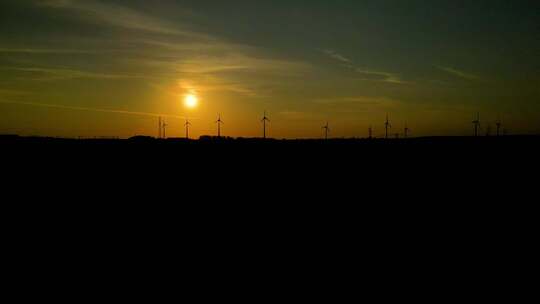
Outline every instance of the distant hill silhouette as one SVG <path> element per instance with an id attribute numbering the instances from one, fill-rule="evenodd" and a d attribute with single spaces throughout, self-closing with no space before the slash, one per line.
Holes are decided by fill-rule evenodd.
<path id="1" fill-rule="evenodd" d="M 133 142 L 142 143 L 146 143 L 150 145 L 160 142 L 165 142 L 179 144 L 187 143 L 197 144 L 225 143 L 236 144 L 260 144 L 282 146 L 292 145 L 296 146 L 303 145 L 313 145 L 322 144 L 331 146 L 344 145 L 365 145 L 363 146 L 386 144 L 399 144 L 422 145 L 430 144 L 437 145 L 487 144 L 510 145 L 517 144 L 538 145 L 540 141 L 540 135 L 528 135 L 476 137 L 448 136 L 419 137 L 413 138 L 372 139 L 364 138 L 338 138 L 325 140 L 323 139 L 284 139 L 242 138 L 207 136 L 202 136 L 198 139 L 175 138 L 159 139 L 149 136 L 135 136 L 127 139 L 109 138 L 83 138 L 79 139 L 50 137 L 38 137 L 34 136 L 26 137 L 15 135 L 0 135 L 0 144 L 35 143 L 76 143 L 115 142 L 121 144 L 128 144 Z"/>

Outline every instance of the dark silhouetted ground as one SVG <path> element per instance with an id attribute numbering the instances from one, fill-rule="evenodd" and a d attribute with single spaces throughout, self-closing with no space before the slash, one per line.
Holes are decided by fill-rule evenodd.
<path id="1" fill-rule="evenodd" d="M 121 140 L 86 140 L 1 136 L 0 145 L 4 189 L 17 191 L 18 196 L 38 194 L 44 197 L 63 197 L 69 192 L 75 207 L 88 198 L 92 201 L 92 205 L 125 206 L 128 210 L 158 206 L 175 207 L 187 210 L 194 208 L 210 208 L 209 212 L 239 213 L 266 210 L 270 213 L 282 207 L 292 212 L 323 212 L 328 208 L 360 209 L 366 212 L 344 212 L 363 218 L 373 209 L 388 209 L 386 215 L 421 214 L 431 210 L 452 212 L 465 207 L 462 215 L 486 213 L 523 203 L 531 204 L 537 200 L 527 194 L 539 187 L 540 136 L 484 137 L 437 137 L 400 140 L 277 140 L 204 138 L 195 142 L 182 139 L 160 140 L 144 137 Z"/>
<path id="2" fill-rule="evenodd" d="M 504 174 L 504 170 L 526 170 L 539 164 L 540 136 L 474 137 L 433 137 L 387 140 L 375 139 L 287 140 L 237 139 L 204 137 L 199 140 L 174 139 L 160 140 L 148 137 L 136 137 L 129 139 L 67 139 L 11 136 L 0 136 L 0 149 L 6 165 L 32 168 L 47 167 L 65 168 L 70 170 L 102 168 L 103 172 L 122 168 L 127 171 L 146 170 L 155 173 L 143 174 L 139 178 L 171 183 L 175 178 L 161 178 L 152 174 L 170 173 L 179 178 L 188 174 L 192 176 L 205 176 L 201 182 L 214 182 L 219 178 L 229 182 L 231 176 L 243 172 L 249 176 L 242 177 L 246 182 L 265 179 L 269 174 L 282 175 L 271 181 L 274 188 L 295 175 L 330 181 L 342 179 L 349 182 L 359 179 L 384 176 L 378 184 L 387 184 L 389 188 L 413 182 L 412 175 L 424 171 L 443 176 L 459 170 L 458 180 L 465 180 L 474 176 L 478 182 L 484 182 L 482 174 L 489 172 L 500 172 L 498 177 L 491 176 L 494 185 L 512 177 Z"/>
<path id="3" fill-rule="evenodd" d="M 99 277 L 114 268 L 128 275 L 141 272 L 138 265 L 143 261 L 166 271 L 174 263 L 182 269 L 192 264 L 204 273 L 220 273 L 219 280 L 228 281 L 239 265 L 247 265 L 250 272 L 276 270 L 276 277 L 296 271 L 308 276 L 324 273 L 321 263 L 345 273 L 330 277 L 339 286 L 357 284 L 350 276 L 360 275 L 374 286 L 361 283 L 381 295 L 388 290 L 382 280 L 390 273 L 400 286 L 415 284 L 414 276 L 421 276 L 430 281 L 434 273 L 450 281 L 469 279 L 471 288 L 477 288 L 476 272 L 495 279 L 505 271 L 500 265 L 501 259 L 509 259 L 513 268 L 526 269 L 527 263 L 520 258 L 533 252 L 538 200 L 539 136 L 493 138 L 421 138 L 405 140 L 289 140 L 285 141 L 248 139 L 158 140 L 140 137 L 127 140 L 72 140 L 45 138 L 0 137 L 3 224 L 11 245 L 8 249 L 34 269 L 41 269 L 44 276 L 54 272 L 43 267 L 50 260 L 72 261 L 99 270 Z M 440 279 L 423 286 L 437 293 Z"/>

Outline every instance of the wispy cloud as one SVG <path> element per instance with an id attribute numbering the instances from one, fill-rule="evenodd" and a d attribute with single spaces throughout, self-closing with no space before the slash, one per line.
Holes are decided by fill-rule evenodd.
<path id="1" fill-rule="evenodd" d="M 397 99 L 388 97 L 366 96 L 362 96 L 348 96 L 324 98 L 313 100 L 313 103 L 317 104 L 327 113 L 332 113 L 335 115 L 348 116 L 352 116 L 360 114 L 370 117 L 370 115 L 376 115 L 376 113 L 380 113 L 393 112 L 402 108 L 403 102 Z"/>
<path id="2" fill-rule="evenodd" d="M 468 80 L 480 80 L 481 78 L 479 76 L 466 72 L 449 67 L 440 66 L 436 66 L 438 69 L 448 73 L 454 76 Z"/>
<path id="3" fill-rule="evenodd" d="M 139 75 L 113 74 L 101 73 L 97 73 L 77 70 L 71 69 L 49 68 L 21 67 L 11 67 L 9 68 L 0 68 L 3 70 L 11 70 L 21 72 L 29 73 L 32 75 L 32 79 L 37 80 L 47 81 L 69 79 L 85 78 L 96 79 L 114 79 L 137 78 L 145 78 L 145 76 Z"/>
<path id="4" fill-rule="evenodd" d="M 6 89 L 0 88 L 0 97 L 7 97 L 20 96 L 33 94 L 31 92 L 27 91 L 20 90 Z"/>
<path id="5" fill-rule="evenodd" d="M 385 97 L 357 96 L 347 96 L 343 97 L 339 97 L 325 98 L 317 99 L 312 102 L 325 105 L 347 105 L 370 106 L 394 106 L 399 104 L 400 102 L 394 99 L 389 98 Z"/>
<path id="6" fill-rule="evenodd" d="M 370 70 L 358 68 L 354 70 L 363 76 L 362 80 L 379 81 L 395 84 L 410 84 L 410 82 L 405 82 L 407 81 L 402 80 L 398 74 L 394 73 L 379 71 Z"/>
<path id="7" fill-rule="evenodd" d="M 331 58 L 333 58 L 333 59 L 343 63 L 351 63 L 351 60 L 343 55 L 335 51 L 331 50 L 323 50 L 322 52 Z"/>
<path id="8" fill-rule="evenodd" d="M 285 110 L 277 113 L 279 118 L 290 121 L 300 121 L 304 122 L 315 121 L 320 121 L 324 118 L 322 115 L 311 112 Z"/>
<path id="9" fill-rule="evenodd" d="M 339 53 L 333 50 L 323 50 L 322 52 L 331 58 L 339 62 L 341 66 L 354 71 L 364 76 L 361 79 L 362 80 L 376 81 L 385 82 L 393 84 L 408 84 L 410 83 L 402 80 L 399 74 L 362 68 L 355 66 L 354 62 L 350 59 Z"/>
<path id="10" fill-rule="evenodd" d="M 255 96 L 255 88 L 263 83 L 268 84 L 268 79 L 263 76 L 277 76 L 292 77 L 303 75 L 310 68 L 310 64 L 301 61 L 279 58 L 274 54 L 270 55 L 265 49 L 232 42 L 189 26 L 180 18 L 173 20 L 162 18 L 156 18 L 147 12 L 135 9 L 136 6 L 115 4 L 109 2 L 92 0 L 49 0 L 35 2 L 50 9 L 69 10 L 78 15 L 80 21 L 134 31 L 133 35 L 122 35 L 117 42 L 136 50 L 128 56 L 112 58 L 117 64 L 130 70 L 139 70 L 158 77 L 181 80 L 188 79 L 202 90 L 224 90 L 244 95 Z M 47 70 L 49 76 L 68 78 L 121 78 L 138 77 L 131 73 L 127 74 L 93 73 L 69 70 Z M 183 10 L 180 6 L 174 5 L 176 17 L 191 13 Z"/>
<path id="11" fill-rule="evenodd" d="M 59 49 L 48 49 L 42 48 L 44 49 L 34 48 L 0 48 L 0 53 L 16 53 L 39 54 L 90 54 L 97 53 L 97 51 L 87 50 L 81 50 Z"/>
<path id="12" fill-rule="evenodd" d="M 128 111 L 120 110 L 106 109 L 83 107 L 69 106 L 53 104 L 48 104 L 31 102 L 27 102 L 4 100 L 0 99 L 0 103 L 6 104 L 10 104 L 26 106 L 40 107 L 60 109 L 67 110 L 79 111 L 96 112 L 116 114 L 133 115 L 138 116 L 161 117 L 166 117 L 184 119 L 187 117 L 174 115 L 144 112 Z M 190 117 L 190 119 L 195 119 L 197 118 Z"/>
<path id="13" fill-rule="evenodd" d="M 290 74 L 299 71 L 305 71 L 309 69 L 309 65 L 301 63 L 283 60 L 258 58 L 243 54 L 230 54 L 218 57 L 210 56 L 200 56 L 180 61 L 177 66 L 179 70 L 186 73 L 207 74 L 213 74 L 225 72 L 236 71 L 264 72 L 279 73 L 285 73 Z"/>
<path id="14" fill-rule="evenodd" d="M 177 81 L 180 89 L 180 94 L 196 94 L 199 92 L 210 92 L 214 91 L 221 92 L 230 92 L 251 97 L 266 97 L 261 92 L 255 88 L 251 87 L 247 84 L 229 80 L 214 76 L 207 75 L 203 78 L 194 80 L 192 79 L 181 79 Z M 169 92 L 173 95 L 177 93 Z"/>
<path id="15" fill-rule="evenodd" d="M 69 10 L 80 13 L 81 17 L 90 22 L 101 24 L 103 23 L 127 29 L 167 34 L 187 36 L 193 38 L 201 38 L 208 39 L 208 36 L 198 32 L 190 31 L 181 28 L 175 24 L 156 18 L 127 7 L 114 4 L 91 0 L 43 0 L 35 2 L 37 5 L 52 8 Z"/>

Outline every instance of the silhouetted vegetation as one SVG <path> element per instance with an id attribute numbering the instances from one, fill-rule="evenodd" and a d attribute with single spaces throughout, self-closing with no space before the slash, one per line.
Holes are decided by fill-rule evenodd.
<path id="1" fill-rule="evenodd" d="M 111 144 L 128 147 L 132 144 L 143 144 L 148 148 L 157 147 L 165 144 L 169 147 L 197 146 L 201 147 L 224 146 L 260 146 L 271 147 L 310 148 L 315 146 L 334 147 L 354 147 L 363 148 L 387 146 L 397 149 L 404 147 L 413 149 L 417 147 L 459 147 L 468 148 L 479 147 L 518 148 L 522 146 L 537 146 L 540 142 L 540 136 L 461 137 L 430 137 L 379 139 L 360 138 L 340 139 L 277 139 L 220 137 L 214 136 L 201 136 L 198 140 L 182 138 L 159 139 L 147 136 L 137 136 L 127 139 L 102 138 L 76 139 L 45 137 L 23 137 L 15 135 L 0 135 L 0 143 L 4 148 L 11 147 L 15 148 L 22 144 L 39 144 L 44 146 L 58 144 L 82 146 L 90 146 L 98 144 Z"/>

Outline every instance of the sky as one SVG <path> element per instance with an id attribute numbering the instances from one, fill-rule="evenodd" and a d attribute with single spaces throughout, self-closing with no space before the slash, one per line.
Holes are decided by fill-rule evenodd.
<path id="1" fill-rule="evenodd" d="M 388 113 L 393 127 L 390 133 L 402 133 L 406 124 L 414 136 L 449 135 L 470 135 L 473 131 L 472 119 L 480 112 L 484 133 L 500 117 L 510 134 L 540 133 L 540 1 L 384 0 L 196 0 L 1 0 L 0 5 L 0 134 L 13 134 L 70 137 L 130 137 L 136 135 L 157 136 L 159 115 L 168 123 L 167 136 L 183 137 L 185 119 L 191 120 L 191 136 L 215 135 L 217 117 L 221 114 L 223 135 L 249 137 L 262 136 L 261 118 L 266 110 L 270 119 L 268 135 L 277 138 L 315 138 L 324 136 L 322 126 L 329 122 L 332 137 L 365 137 L 371 125 L 375 136 L 383 136 L 385 118 Z M 186 108 L 182 101 L 191 93 L 200 100 L 196 108 Z"/>

